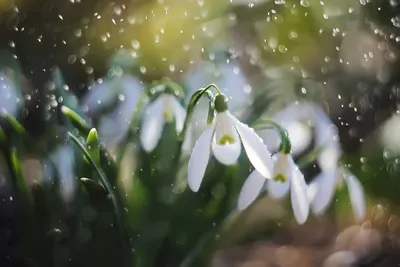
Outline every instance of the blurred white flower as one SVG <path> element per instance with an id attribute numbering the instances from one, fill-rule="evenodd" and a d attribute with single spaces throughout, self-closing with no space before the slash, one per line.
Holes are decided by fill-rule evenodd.
<path id="1" fill-rule="evenodd" d="M 144 113 L 143 123 L 141 127 L 140 138 L 141 145 L 145 151 L 150 152 L 154 150 L 158 143 L 162 134 L 163 127 L 166 122 L 172 122 L 175 118 L 176 131 L 179 135 L 183 129 L 184 123 L 186 116 L 186 111 L 184 108 L 175 96 L 171 94 L 163 93 L 157 99 L 150 103 Z M 190 137 L 190 134 L 186 135 Z M 189 139 L 185 139 L 186 142 Z"/>
<path id="2" fill-rule="evenodd" d="M 242 123 L 238 120 L 227 110 L 227 106 L 224 108 L 218 108 L 218 99 L 225 98 L 223 95 L 217 95 L 215 101 L 217 114 L 213 124 L 207 128 L 196 142 L 189 160 L 188 171 L 188 179 L 189 187 L 196 193 L 199 189 L 207 167 L 211 151 L 219 162 L 225 165 L 231 165 L 237 162 L 241 152 L 241 142 L 242 142 L 246 153 L 250 161 L 256 169 L 265 177 L 272 177 L 273 167 L 272 159 L 270 153 L 260 137 L 247 125 Z"/>
<path id="3" fill-rule="evenodd" d="M 400 134 L 400 116 L 399 114 L 395 114 L 383 124 L 382 129 L 380 133 L 380 141 L 384 147 L 394 152 L 399 152 L 400 150 L 400 140 L 398 137 Z"/>
<path id="4" fill-rule="evenodd" d="M 351 205 L 356 219 L 361 220 L 365 218 L 366 214 L 366 203 L 363 188 L 360 182 L 351 172 L 344 168 L 338 166 L 336 169 L 328 171 L 322 171 L 309 186 L 308 191 L 309 197 L 311 201 L 311 208 L 316 215 L 322 214 L 330 204 L 334 195 L 335 189 L 338 183 L 342 183 L 343 179 L 346 184 L 349 194 Z"/>
<path id="5" fill-rule="evenodd" d="M 4 111 L 14 116 L 16 116 L 17 111 L 18 109 L 19 101 L 17 89 L 16 89 L 14 84 L 11 79 L 10 79 L 5 75 L 3 75 L 0 71 L 0 96 L 1 94 L 0 101 L 0 112 L 4 112 Z"/>
<path id="6" fill-rule="evenodd" d="M 48 166 L 46 167 L 47 171 L 47 174 L 50 179 L 54 179 L 54 175 L 58 176 L 60 180 L 60 186 L 61 194 L 65 201 L 69 201 L 74 198 L 76 182 L 75 171 L 74 172 L 75 166 L 75 159 L 74 152 L 73 148 L 69 145 L 63 145 L 56 148 L 50 155 L 50 159 L 53 161 L 54 165 L 57 169 L 57 174 L 51 172 L 47 168 L 51 168 L 52 164 L 47 164 Z"/>
<path id="7" fill-rule="evenodd" d="M 298 134 L 298 130 L 302 134 L 303 130 L 299 130 L 295 127 L 288 127 L 300 121 L 307 121 L 309 128 L 314 127 L 315 135 L 315 144 L 317 148 L 321 148 L 322 150 L 317 159 L 321 172 L 308 187 L 308 194 L 310 199 L 312 211 L 318 215 L 323 213 L 332 201 L 337 184 L 343 178 L 348 187 L 352 206 L 357 219 L 362 219 L 365 215 L 365 198 L 362 187 L 357 178 L 346 169 L 340 166 L 339 162 L 342 152 L 340 147 L 337 129 L 331 120 L 321 107 L 314 103 L 306 102 L 297 102 L 278 112 L 273 119 L 283 127 L 287 127 L 289 133 L 289 137 L 292 142 L 292 148 L 295 150 L 297 139 L 300 143 L 302 139 L 292 138 Z M 263 136 L 266 144 L 271 143 L 271 139 L 279 138 L 279 136 L 274 137 L 274 131 L 268 131 Z M 306 138 L 310 142 L 312 139 L 312 135 Z M 274 141 L 271 146 L 276 146 Z M 301 151 L 294 151 L 300 153 Z"/>
<path id="8" fill-rule="evenodd" d="M 304 151 L 311 143 L 313 134 L 312 129 L 316 116 L 314 107 L 318 107 L 314 104 L 309 102 L 296 102 L 295 104 L 291 104 L 275 114 L 271 119 L 287 130 L 289 138 L 291 142 L 292 154 L 296 155 Z M 280 143 L 280 136 L 275 130 L 261 130 L 260 134 L 268 148 L 269 148 L 273 151 L 277 151 Z"/>
<path id="9" fill-rule="evenodd" d="M 101 83 L 97 83 L 92 86 L 82 101 L 83 110 L 87 111 L 90 116 L 99 116 L 99 124 L 97 128 L 99 134 L 99 138 L 107 144 L 111 146 L 115 146 L 126 136 L 139 99 L 142 92 L 143 85 L 136 77 L 129 75 L 122 75 L 120 78 L 106 79 Z"/>
<path id="10" fill-rule="evenodd" d="M 238 205 L 238 209 L 242 210 L 246 208 L 254 201 L 261 191 L 265 183 L 266 183 L 268 191 L 272 198 L 279 199 L 287 195 L 290 189 L 292 207 L 296 220 L 299 224 L 303 224 L 307 220 L 309 212 L 309 202 L 307 192 L 307 185 L 302 173 L 295 163 L 291 155 L 279 152 L 278 155 L 274 155 L 273 160 L 274 158 L 273 179 L 265 180 L 267 179 L 256 170 L 254 170 L 247 179 L 244 184 L 239 195 Z"/>

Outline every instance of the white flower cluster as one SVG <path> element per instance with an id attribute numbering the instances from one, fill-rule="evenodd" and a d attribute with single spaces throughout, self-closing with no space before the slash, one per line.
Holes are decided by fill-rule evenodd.
<path id="1" fill-rule="evenodd" d="M 200 188 L 211 154 L 221 163 L 225 165 L 232 165 L 236 163 L 242 151 L 242 145 L 254 169 L 245 182 L 240 193 L 238 201 L 238 209 L 242 210 L 248 207 L 265 188 L 273 199 L 280 199 L 284 197 L 290 192 L 291 201 L 294 215 L 298 223 L 302 224 L 307 220 L 310 208 L 317 215 L 322 214 L 332 201 L 337 183 L 344 180 L 347 184 L 352 206 L 357 219 L 362 219 L 365 215 L 365 199 L 362 186 L 355 176 L 339 164 L 341 153 L 337 130 L 333 123 L 318 104 L 307 102 L 298 102 L 287 107 L 274 116 L 273 121 L 287 131 L 287 138 L 290 143 L 290 152 L 277 149 L 282 141 L 282 136 L 277 135 L 277 131 L 260 131 L 261 137 L 252 128 L 236 119 L 228 110 L 227 98 L 217 89 L 218 93 L 214 99 L 211 121 L 197 141 L 191 153 L 188 165 L 188 185 L 192 191 L 197 192 Z M 175 122 L 176 133 L 185 137 L 182 147 L 184 151 L 190 151 L 190 134 L 182 133 L 187 116 L 187 112 L 175 94 L 167 90 L 162 91 L 160 95 L 148 104 L 144 112 L 140 129 L 140 140 L 142 148 L 147 152 L 152 152 L 157 146 L 162 135 L 163 126 L 167 122 Z M 292 156 L 297 154 L 312 142 L 312 128 L 315 132 L 315 141 L 316 147 L 321 149 L 316 159 L 321 170 L 320 174 L 308 185 L 305 180 L 303 174 L 294 161 Z M 129 91 L 132 81 L 124 77 L 120 81 L 124 91 Z M 135 103 L 126 101 L 123 106 L 133 111 Z M 108 125 L 112 137 L 115 131 L 121 132 L 119 128 Z M 89 106 L 97 106 L 89 103 L 94 97 L 89 97 L 85 103 Z M 117 125 L 121 124 L 112 117 L 108 121 Z M 128 121 L 132 120 L 132 116 L 123 119 Z M 270 151 L 278 151 L 272 157 Z"/>
<path id="2" fill-rule="evenodd" d="M 264 136 L 265 142 L 257 135 L 253 129 L 237 120 L 228 110 L 221 110 L 217 112 L 214 122 L 206 129 L 197 141 L 190 158 L 188 168 L 188 178 L 189 186 L 195 193 L 199 190 L 208 162 L 211 152 L 219 162 L 225 165 L 232 165 L 239 159 L 242 143 L 249 160 L 255 169 L 246 180 L 239 195 L 238 209 L 242 210 L 248 207 L 257 197 L 266 185 L 270 197 L 278 199 L 283 198 L 290 190 L 291 201 L 294 215 L 298 223 L 302 224 L 308 219 L 310 206 L 315 215 L 319 215 L 323 213 L 332 201 L 337 183 L 344 179 L 347 185 L 352 206 L 357 219 L 362 219 L 365 215 L 365 199 L 362 186 L 355 176 L 339 164 L 341 151 L 336 129 L 332 122 L 319 106 L 305 102 L 292 105 L 277 114 L 273 120 L 283 126 L 287 126 L 289 138 L 297 135 L 298 127 L 292 127 L 291 124 L 297 124 L 302 121 L 311 121 L 315 129 L 317 147 L 322 147 L 317 159 L 321 172 L 308 186 L 302 173 L 294 161 L 291 153 L 280 151 L 272 157 L 265 143 L 273 143 L 275 136 L 269 132 Z M 297 142 L 304 142 L 304 139 L 292 138 Z M 294 148 L 299 147 L 297 143 L 293 143 Z M 300 134 L 305 131 L 300 128 Z"/>

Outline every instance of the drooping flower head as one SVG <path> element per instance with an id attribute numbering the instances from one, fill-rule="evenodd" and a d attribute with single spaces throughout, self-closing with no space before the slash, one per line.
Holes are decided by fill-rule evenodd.
<path id="1" fill-rule="evenodd" d="M 294 136 L 308 132 L 299 127 L 290 127 L 303 122 L 310 123 L 314 127 L 315 135 L 315 145 L 320 152 L 316 159 L 321 171 L 309 186 L 308 191 L 312 212 L 317 215 L 324 213 L 331 202 L 334 195 L 336 186 L 340 181 L 344 180 L 347 184 L 353 209 L 357 219 L 362 219 L 365 215 L 365 198 L 362 187 L 360 183 L 355 176 L 350 173 L 347 169 L 340 166 L 339 162 L 342 151 L 341 151 L 337 129 L 331 120 L 319 105 L 308 102 L 298 102 L 285 108 L 274 116 L 274 120 L 288 128 L 289 136 Z M 263 136 L 266 143 L 271 142 L 274 137 L 270 131 Z M 306 136 L 304 139 L 311 141 L 311 136 Z"/>
<path id="2" fill-rule="evenodd" d="M 219 92 L 215 97 L 213 101 L 215 109 L 215 118 L 208 127 L 202 134 L 196 143 L 189 160 L 188 171 L 188 183 L 192 191 L 197 192 L 199 189 L 205 173 L 211 153 L 212 153 L 219 162 L 225 165 L 231 165 L 236 163 L 241 153 L 241 145 L 243 144 L 244 149 L 252 165 L 263 175 L 267 177 L 271 177 L 273 169 L 273 165 L 271 155 L 261 139 L 252 128 L 236 119 L 229 111 L 227 98 Z"/>
<path id="3" fill-rule="evenodd" d="M 178 134 L 182 131 L 184 124 L 186 116 L 186 111 L 181 104 L 175 95 L 169 90 L 166 90 L 157 97 L 154 101 L 149 104 L 144 114 L 140 134 L 140 139 L 141 145 L 145 151 L 150 152 L 154 150 L 158 143 L 162 134 L 163 126 L 164 128 L 165 123 L 169 123 L 175 120 L 175 127 Z"/>
<path id="4" fill-rule="evenodd" d="M 112 146 L 120 143 L 128 132 L 132 118 L 142 91 L 143 86 L 138 79 L 128 74 L 125 74 L 120 77 L 106 78 L 102 82 L 98 82 L 91 86 L 89 91 L 84 97 L 82 101 L 83 110 L 91 117 L 99 117 L 98 128 L 100 138 L 107 144 Z"/>
<path id="5" fill-rule="evenodd" d="M 291 154 L 291 144 L 286 131 L 273 121 L 264 121 L 264 123 L 272 124 L 276 128 L 279 130 L 281 137 L 281 144 L 279 148 L 279 152 L 273 156 L 274 164 L 272 177 L 265 177 L 255 169 L 246 180 L 239 195 L 238 205 L 238 209 L 242 210 L 246 208 L 255 200 L 262 190 L 265 184 L 267 185 L 267 190 L 271 197 L 278 199 L 283 198 L 290 191 L 292 207 L 297 223 L 302 224 L 307 220 L 309 212 L 309 202 L 307 192 L 307 186 L 303 174 L 295 163 Z"/>

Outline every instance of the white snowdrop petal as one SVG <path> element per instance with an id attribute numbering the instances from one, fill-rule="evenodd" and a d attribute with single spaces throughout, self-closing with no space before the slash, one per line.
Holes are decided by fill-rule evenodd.
<path id="1" fill-rule="evenodd" d="M 121 87 L 115 85 L 120 85 L 117 81 L 109 79 L 105 79 L 102 83 L 96 83 L 92 85 L 82 100 L 82 105 L 88 109 L 89 114 L 95 114 L 105 106 L 111 105 L 115 99 L 116 95 L 121 92 Z"/>
<path id="2" fill-rule="evenodd" d="M 292 167 L 293 173 L 291 179 L 291 199 L 292 207 L 296 220 L 299 224 L 303 224 L 307 220 L 309 213 L 309 202 L 307 192 L 307 185 L 305 181 L 304 176 L 300 170 L 296 165 Z"/>
<path id="3" fill-rule="evenodd" d="M 236 163 L 240 155 L 241 151 L 241 146 L 240 142 L 235 142 L 234 144 L 218 145 L 213 139 L 212 144 L 212 148 L 213 154 L 217 160 L 221 163 L 225 165 L 232 165 Z"/>
<path id="4" fill-rule="evenodd" d="M 162 134 L 163 127 L 165 122 L 163 115 L 163 95 L 162 95 L 149 105 L 145 112 L 143 119 L 143 122 L 141 126 L 140 137 L 141 145 L 145 151 L 150 152 L 154 150 L 158 143 Z"/>
<path id="5" fill-rule="evenodd" d="M 339 145 L 337 142 L 333 142 L 324 147 L 323 151 L 320 154 L 317 159 L 317 161 L 319 166 L 322 171 L 326 171 L 333 170 L 337 168 L 339 159 L 341 155 L 341 150 Z"/>
<path id="6" fill-rule="evenodd" d="M 252 204 L 257 197 L 260 193 L 266 180 L 266 178 L 261 175 L 257 170 L 254 170 L 249 176 L 246 180 L 242 187 L 241 191 L 239 195 L 238 204 L 238 208 L 239 210 L 243 210 L 245 209 Z"/>
<path id="7" fill-rule="evenodd" d="M 289 191 L 290 185 L 290 181 L 288 180 L 284 182 L 278 181 L 272 180 L 274 179 L 269 179 L 267 182 L 267 191 L 271 198 L 276 199 L 280 199 L 287 195 L 287 194 Z"/>
<path id="8" fill-rule="evenodd" d="M 205 173 L 208 163 L 210 155 L 210 145 L 214 130 L 213 127 L 210 127 L 205 130 L 197 141 L 194 147 L 188 163 L 188 184 L 192 191 L 197 192 L 199 189 Z"/>
<path id="9" fill-rule="evenodd" d="M 277 172 L 277 170 L 282 168 L 286 168 L 287 169 L 283 172 L 285 173 L 286 181 L 285 182 L 279 181 L 275 181 L 274 179 L 270 179 L 267 183 L 267 190 L 270 197 L 274 199 L 280 199 L 284 197 L 289 191 L 290 185 L 291 171 L 288 164 L 289 162 L 287 158 L 286 159 L 283 165 L 282 162 L 282 156 L 284 156 L 280 153 L 277 153 L 272 156 L 272 159 L 274 163 L 274 171 L 273 175 L 276 176 Z"/>
<path id="10" fill-rule="evenodd" d="M 273 170 L 273 164 L 272 159 L 270 153 L 260 137 L 256 134 L 252 128 L 241 122 L 235 118 L 230 114 L 229 115 L 234 123 L 239 134 L 247 155 L 249 159 L 252 164 L 264 177 L 268 178 L 272 178 Z"/>
<path id="11" fill-rule="evenodd" d="M 331 171 L 322 172 L 317 176 L 310 186 L 311 190 L 314 190 L 314 198 L 312 199 L 311 206 L 313 212 L 317 215 L 321 215 L 326 209 L 329 205 L 333 197 L 335 191 L 337 170 L 329 170 Z"/>
<path id="12" fill-rule="evenodd" d="M 193 127 L 191 126 L 190 125 L 187 129 L 185 137 L 183 141 L 182 148 L 182 152 L 185 153 L 190 153 L 191 149 L 192 149 L 193 137 Z"/>
<path id="13" fill-rule="evenodd" d="M 239 136 L 236 136 L 236 142 L 232 144 L 219 145 L 217 142 L 215 135 L 214 136 L 212 140 L 212 150 L 213 154 L 217 160 L 221 163 L 225 165 L 231 165 L 236 163 L 240 155 L 241 151 L 241 144 L 239 140 Z"/>
<path id="14" fill-rule="evenodd" d="M 273 120 L 279 124 L 287 130 L 292 144 L 292 153 L 295 155 L 301 152 L 311 143 L 313 134 L 311 130 L 311 125 L 305 125 L 309 121 L 314 122 L 314 107 L 315 105 L 310 102 L 297 102 L 294 104 L 289 105 L 278 112 L 273 116 Z M 278 149 L 280 142 L 280 137 L 278 133 L 274 130 L 263 130 L 262 137 L 264 142 L 270 150 L 275 151 Z"/>
<path id="15" fill-rule="evenodd" d="M 215 124 L 215 133 L 212 140 L 212 150 L 215 157 L 219 162 L 225 165 L 231 165 L 237 162 L 241 152 L 241 145 L 239 136 L 232 121 L 228 115 L 227 117 L 227 113 L 220 113 L 216 115 Z"/>
<path id="16" fill-rule="evenodd" d="M 349 172 L 346 172 L 345 177 L 345 181 L 347 185 L 350 199 L 351 203 L 355 216 L 357 220 L 361 220 L 365 218 L 366 214 L 366 202 L 363 188 L 360 182 L 354 175 Z"/>
<path id="17" fill-rule="evenodd" d="M 176 129 L 177 133 L 180 133 L 182 131 L 184 124 L 184 123 L 186 116 L 186 111 L 184 107 L 181 104 L 176 97 L 173 97 L 174 112 L 176 125 Z"/>
<path id="18" fill-rule="evenodd" d="M 68 145 L 58 146 L 51 154 L 51 157 L 57 167 L 57 171 L 61 181 L 61 193 L 65 200 L 69 201 L 73 199 L 75 187 L 75 174 L 74 170 L 75 166 L 74 151 L 72 147 Z"/>

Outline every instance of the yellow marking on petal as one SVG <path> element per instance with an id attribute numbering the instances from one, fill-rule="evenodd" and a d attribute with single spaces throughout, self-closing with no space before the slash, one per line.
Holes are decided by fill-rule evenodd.
<path id="1" fill-rule="evenodd" d="M 282 174 L 278 174 L 272 179 L 275 179 L 273 180 L 277 182 L 279 181 L 283 183 L 285 183 L 287 181 L 286 177 Z"/>
<path id="2" fill-rule="evenodd" d="M 172 114 L 168 112 L 164 112 L 163 115 L 165 121 L 169 121 L 168 122 L 173 120 L 173 118 Z"/>
<path id="3" fill-rule="evenodd" d="M 219 144 L 222 145 L 224 145 L 228 143 L 231 144 L 235 143 L 235 139 L 231 136 L 227 135 L 225 135 L 219 140 Z"/>

